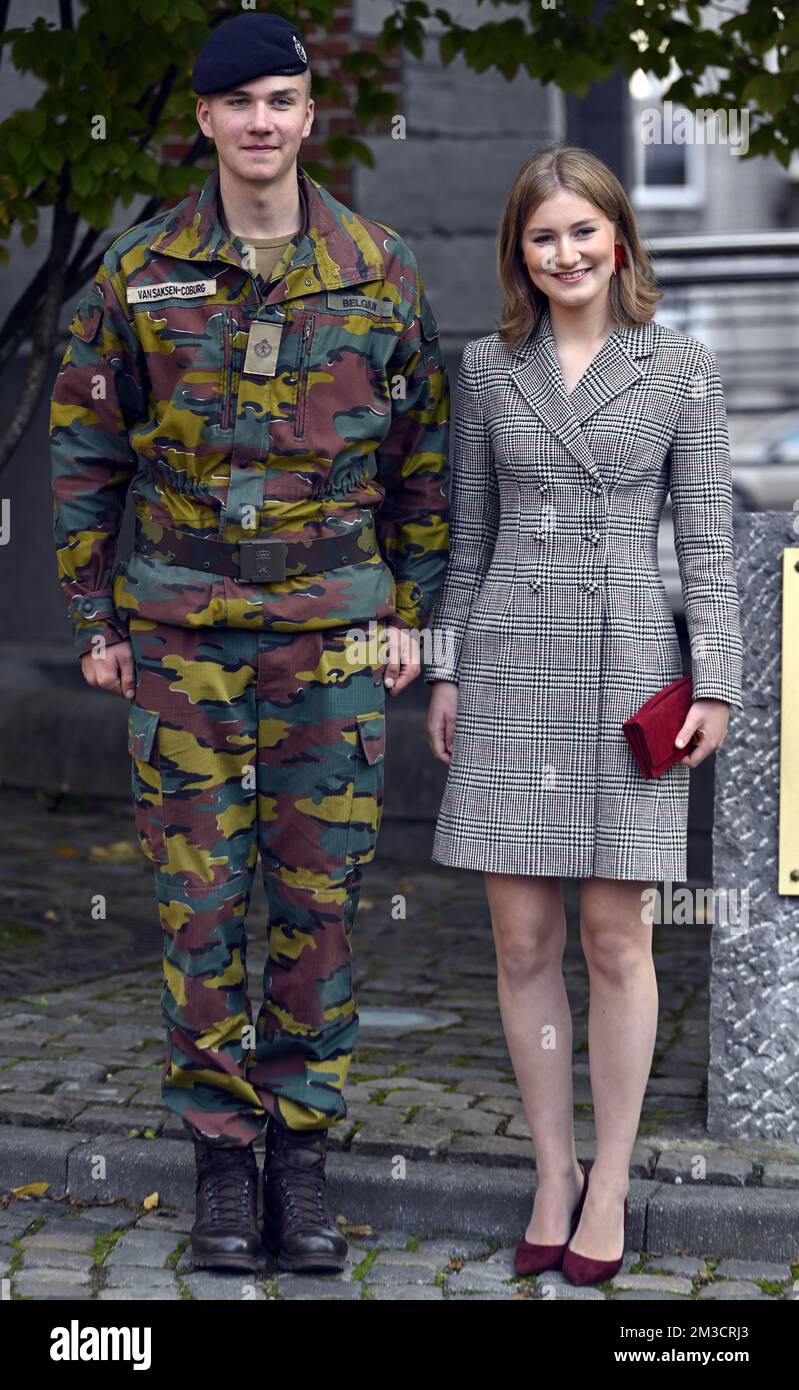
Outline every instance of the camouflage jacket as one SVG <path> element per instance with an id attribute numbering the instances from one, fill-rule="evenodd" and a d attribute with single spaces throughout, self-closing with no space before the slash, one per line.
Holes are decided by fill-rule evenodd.
<path id="1" fill-rule="evenodd" d="M 426 627 L 445 572 L 448 547 L 447 475 L 450 393 L 436 325 L 413 253 L 394 230 L 353 213 L 297 167 L 306 230 L 277 263 L 269 286 L 251 269 L 244 240 L 227 233 L 219 216 L 217 172 L 180 204 L 116 238 L 76 310 L 52 397 L 50 433 L 57 574 L 66 597 L 78 655 L 88 651 L 99 634 L 110 644 L 125 639 L 130 614 L 177 625 L 302 630 L 383 619 L 400 627 Z M 252 539 L 298 540 L 344 533 L 365 517 L 375 522 L 380 552 L 338 569 L 260 584 L 177 566 L 167 550 L 116 559 L 118 537 L 129 488 L 146 550 L 170 527 L 201 537 L 231 542 Z M 252 324 L 280 343 L 273 376 L 245 373 L 245 355 Z"/>

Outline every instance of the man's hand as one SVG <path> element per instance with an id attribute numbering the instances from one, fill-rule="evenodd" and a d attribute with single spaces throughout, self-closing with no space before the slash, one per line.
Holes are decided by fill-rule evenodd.
<path id="1" fill-rule="evenodd" d="M 83 675 L 88 684 L 116 694 L 122 694 L 129 699 L 133 699 L 135 695 L 135 672 L 132 649 L 130 641 L 121 641 L 105 647 L 105 656 L 95 656 L 89 651 L 80 658 Z"/>
<path id="2" fill-rule="evenodd" d="M 430 747 L 435 757 L 449 765 L 451 761 L 458 701 L 458 686 L 456 682 L 436 681 L 433 686 L 426 724 L 426 730 Z"/>
<path id="3" fill-rule="evenodd" d="M 392 696 L 396 696 L 419 675 L 421 667 L 419 634 L 416 630 L 399 628 L 388 623 L 387 628 L 389 653 L 383 676 L 384 684 Z"/>
<path id="4" fill-rule="evenodd" d="M 714 699 L 700 699 L 692 704 L 675 740 L 675 745 L 688 744 L 695 731 L 700 730 L 700 740 L 690 752 L 680 760 L 680 764 L 695 768 L 708 756 L 719 748 L 724 741 L 730 713 L 730 704 L 726 701 Z"/>

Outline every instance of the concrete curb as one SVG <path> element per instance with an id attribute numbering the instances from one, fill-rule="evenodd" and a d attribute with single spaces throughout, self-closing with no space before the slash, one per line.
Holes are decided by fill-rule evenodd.
<path id="1" fill-rule="evenodd" d="M 330 1207 L 350 1220 L 419 1236 L 448 1234 L 489 1236 L 509 1246 L 518 1240 L 528 1220 L 533 1187 L 526 1169 L 467 1163 L 408 1160 L 404 1179 L 392 1177 L 396 1158 L 358 1157 L 331 1149 L 327 1162 Z M 631 1180 L 626 1247 L 630 1250 L 786 1262 L 799 1261 L 799 1190 L 732 1186 L 687 1187 L 643 1180 Z M 194 1158 L 189 1140 L 139 1140 L 9 1125 L 0 1127 L 0 1169 L 3 1192 L 38 1180 L 51 1183 L 50 1197 L 67 1194 L 78 1200 L 141 1202 L 149 1193 L 158 1192 L 161 1204 L 192 1211 L 194 1200 Z"/>

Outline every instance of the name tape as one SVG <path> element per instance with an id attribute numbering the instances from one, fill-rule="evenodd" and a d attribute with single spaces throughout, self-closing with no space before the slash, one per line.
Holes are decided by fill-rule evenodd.
<path id="1" fill-rule="evenodd" d="M 393 313 L 395 306 L 392 300 L 381 300 L 349 292 L 340 291 L 328 293 L 328 308 L 347 310 L 353 313 L 364 312 L 387 317 Z"/>
<path id="2" fill-rule="evenodd" d="M 187 282 L 165 282 L 151 285 L 127 287 L 127 303 L 152 302 L 167 298 L 175 298 L 191 300 L 213 294 L 216 290 L 216 278 L 212 279 L 194 280 Z"/>

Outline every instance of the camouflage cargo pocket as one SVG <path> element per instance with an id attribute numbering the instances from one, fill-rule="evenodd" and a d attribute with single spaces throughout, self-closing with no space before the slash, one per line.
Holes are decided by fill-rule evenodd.
<path id="1" fill-rule="evenodd" d="M 129 709 L 128 747 L 131 758 L 132 790 L 136 829 L 144 855 L 154 864 L 163 864 L 166 860 L 164 813 L 157 733 L 159 714 L 132 703 Z"/>
<path id="2" fill-rule="evenodd" d="M 385 727 L 385 711 L 377 709 L 356 715 L 358 737 L 353 755 L 353 799 L 347 834 L 346 863 L 360 865 L 373 859 L 382 817 L 384 781 Z"/>

